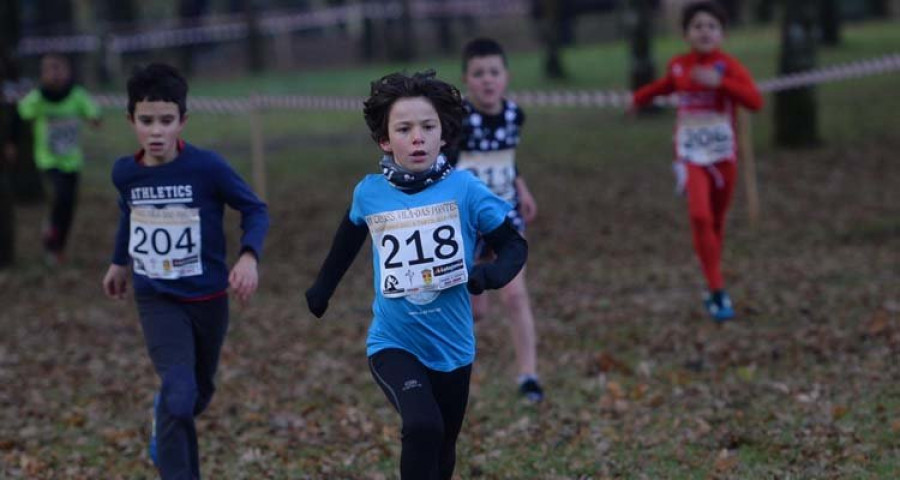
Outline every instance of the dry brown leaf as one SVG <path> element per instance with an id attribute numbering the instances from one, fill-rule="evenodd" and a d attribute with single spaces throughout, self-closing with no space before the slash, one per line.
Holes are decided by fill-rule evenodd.
<path id="1" fill-rule="evenodd" d="M 873 316 L 866 328 L 867 333 L 873 337 L 886 332 L 890 326 L 890 319 L 888 314 L 885 310 L 879 309 Z"/>
<path id="2" fill-rule="evenodd" d="M 714 464 L 714 468 L 717 473 L 727 473 L 732 471 L 737 467 L 739 460 L 737 456 L 726 449 L 722 449 L 717 456 Z"/>
<path id="3" fill-rule="evenodd" d="M 831 412 L 833 421 L 837 421 L 841 419 L 849 413 L 849 407 L 842 405 L 834 405 Z"/>
<path id="4" fill-rule="evenodd" d="M 63 417 L 63 421 L 67 426 L 72 427 L 81 427 L 85 425 L 86 420 L 85 416 L 80 413 L 77 412 L 68 414 Z"/>
<path id="5" fill-rule="evenodd" d="M 896 419 L 891 422 L 891 428 L 893 433 L 900 433 L 900 419 Z"/>
<path id="6" fill-rule="evenodd" d="M 611 396 L 615 399 L 619 399 L 624 398 L 625 394 L 623 387 L 619 383 L 614 381 L 607 382 L 607 390 Z"/>
<path id="7" fill-rule="evenodd" d="M 632 389 L 631 398 L 636 401 L 638 401 L 644 398 L 649 390 L 649 385 L 645 384 L 639 384 Z"/>
<path id="8" fill-rule="evenodd" d="M 38 459 L 26 454 L 22 454 L 19 459 L 19 468 L 25 472 L 29 476 L 40 476 L 46 469 L 46 465 Z"/>
<path id="9" fill-rule="evenodd" d="M 594 356 L 591 372 L 593 374 L 600 372 L 607 373 L 613 371 L 617 371 L 627 375 L 633 375 L 633 369 L 625 363 L 616 358 L 612 355 L 606 352 L 602 352 Z"/>
<path id="10" fill-rule="evenodd" d="M 712 430 L 712 426 L 708 422 L 701 418 L 696 418 L 695 423 L 697 424 L 698 430 L 697 428 L 699 434 L 704 435 L 709 434 Z"/>

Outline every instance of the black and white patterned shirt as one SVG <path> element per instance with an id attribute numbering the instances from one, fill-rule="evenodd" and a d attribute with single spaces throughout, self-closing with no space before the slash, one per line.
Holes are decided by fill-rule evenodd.
<path id="1" fill-rule="evenodd" d="M 451 163 L 461 170 L 468 170 L 485 183 L 492 191 L 515 207 L 518 205 L 518 194 L 515 183 L 518 173 L 516 162 L 516 148 L 520 141 L 520 129 L 524 122 L 524 113 L 513 101 L 503 100 L 502 109 L 498 114 L 489 115 L 479 111 L 468 101 L 463 102 L 467 113 L 463 120 L 461 137 L 455 151 L 448 152 Z"/>
<path id="2" fill-rule="evenodd" d="M 469 101 L 464 101 L 464 106 L 466 110 L 466 115 L 463 121 L 461 140 L 459 146 L 461 151 L 492 151 L 516 148 L 520 141 L 520 129 L 525 120 L 524 114 L 517 104 L 508 100 L 503 100 L 503 110 L 497 115 L 488 115 L 478 111 Z"/>

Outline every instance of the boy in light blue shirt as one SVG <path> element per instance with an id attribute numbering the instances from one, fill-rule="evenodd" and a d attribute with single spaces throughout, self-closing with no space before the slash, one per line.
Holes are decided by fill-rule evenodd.
<path id="1" fill-rule="evenodd" d="M 365 102 L 364 115 L 373 138 L 384 154 L 380 164 L 382 174 L 369 175 L 356 186 L 351 206 L 338 229 L 330 251 L 313 286 L 305 294 L 311 312 L 319 318 L 325 313 L 330 298 L 368 236 L 372 238 L 375 299 L 372 306 L 374 315 L 366 346 L 373 377 L 402 417 L 401 479 L 451 479 L 455 464 L 455 446 L 466 409 L 475 342 L 469 295 L 502 287 L 519 273 L 527 257 L 527 243 L 507 218 L 510 206 L 469 173 L 453 170 L 441 151 L 445 146 L 452 145 L 460 131 L 463 112 L 462 99 L 457 89 L 426 72 L 412 75 L 391 74 L 373 83 L 370 98 Z M 494 262 L 474 266 L 474 248 L 478 233 L 498 252 Z"/>

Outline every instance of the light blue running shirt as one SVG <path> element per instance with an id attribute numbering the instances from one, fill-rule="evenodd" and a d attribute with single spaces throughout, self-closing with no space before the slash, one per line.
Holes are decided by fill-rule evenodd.
<path id="1" fill-rule="evenodd" d="M 475 342 L 471 306 L 466 285 L 467 273 L 471 270 L 477 233 L 489 233 L 502 225 L 510 208 L 509 204 L 494 194 L 470 172 L 454 171 L 445 178 L 417 193 L 409 194 L 396 189 L 380 174 L 367 175 L 355 188 L 349 218 L 355 225 L 367 225 L 373 241 L 374 290 L 373 315 L 367 341 L 367 356 L 389 348 L 398 348 L 414 354 L 428 369 L 447 372 L 471 364 L 475 355 Z"/>

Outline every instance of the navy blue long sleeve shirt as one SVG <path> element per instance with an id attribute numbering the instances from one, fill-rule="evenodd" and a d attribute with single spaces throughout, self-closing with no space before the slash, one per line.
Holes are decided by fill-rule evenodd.
<path id="1" fill-rule="evenodd" d="M 228 286 L 228 266 L 226 262 L 226 241 L 223 226 L 224 206 L 228 205 L 241 213 L 241 251 L 251 251 L 259 260 L 269 223 L 267 207 L 233 169 L 218 154 L 185 143 L 178 156 L 169 163 L 156 166 L 144 166 L 136 154 L 117 159 L 112 172 L 112 180 L 119 193 L 120 219 L 112 263 L 125 266 L 132 261 L 135 292 L 164 294 L 187 300 L 204 298 L 224 292 Z"/>

